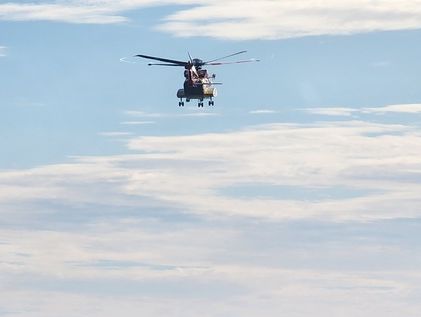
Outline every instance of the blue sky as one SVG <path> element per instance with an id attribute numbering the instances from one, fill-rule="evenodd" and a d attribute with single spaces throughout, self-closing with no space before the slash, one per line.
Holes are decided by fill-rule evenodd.
<path id="1" fill-rule="evenodd" d="M 0 214 L 0 316 L 186 316 L 317 316 L 420 316 L 421 251 L 419 233 L 421 229 L 421 95 L 419 75 L 421 71 L 421 1 L 326 0 L 315 3 L 308 0 L 286 1 L 112 0 L 0 1 Z M 186 60 L 189 52 L 195 57 L 208 60 L 246 49 L 245 58 L 259 58 L 261 62 L 210 68 L 222 83 L 214 107 L 198 108 L 194 102 L 181 109 L 175 96 L 183 81 L 182 69 L 149 68 L 146 61 L 132 58 L 136 53 Z"/>

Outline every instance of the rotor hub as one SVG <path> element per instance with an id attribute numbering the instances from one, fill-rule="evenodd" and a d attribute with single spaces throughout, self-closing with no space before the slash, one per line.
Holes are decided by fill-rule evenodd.
<path id="1" fill-rule="evenodd" d="M 203 60 L 196 58 L 192 60 L 192 62 L 195 67 L 199 67 L 203 65 L 204 65 L 204 64 Z"/>

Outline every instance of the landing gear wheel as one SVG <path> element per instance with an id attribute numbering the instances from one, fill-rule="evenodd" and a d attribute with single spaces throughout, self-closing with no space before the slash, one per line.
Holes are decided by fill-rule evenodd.
<path id="1" fill-rule="evenodd" d="M 214 101 L 209 101 L 208 105 L 210 106 L 214 106 Z"/>

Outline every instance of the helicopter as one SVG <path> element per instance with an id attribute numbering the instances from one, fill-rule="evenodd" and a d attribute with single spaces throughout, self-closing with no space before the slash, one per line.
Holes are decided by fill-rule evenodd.
<path id="1" fill-rule="evenodd" d="M 221 85 L 222 83 L 213 82 L 217 75 L 213 74 L 210 77 L 207 70 L 202 67 L 207 65 L 216 66 L 230 64 L 234 64 L 260 61 L 257 59 L 252 59 L 229 62 L 222 62 L 220 60 L 248 52 L 244 50 L 208 61 L 204 61 L 198 58 L 192 58 L 189 52 L 188 54 L 189 58 L 188 62 L 176 60 L 140 54 L 134 56 L 158 61 L 163 63 L 149 63 L 148 66 L 167 66 L 184 67 L 184 81 L 183 88 L 177 90 L 177 98 L 180 98 L 179 107 L 184 107 L 184 99 L 188 102 L 193 99 L 198 99 L 198 107 L 203 107 L 203 103 L 204 99 L 209 99 L 208 104 L 210 106 L 214 106 L 214 102 L 213 98 L 217 96 L 217 90 L 215 85 Z"/>

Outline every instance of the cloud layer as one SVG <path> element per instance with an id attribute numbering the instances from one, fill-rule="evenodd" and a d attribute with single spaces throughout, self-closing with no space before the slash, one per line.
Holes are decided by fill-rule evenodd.
<path id="1" fill-rule="evenodd" d="M 395 105 L 370 110 L 367 120 L 324 121 L 312 123 L 278 123 L 250 126 L 227 132 L 172 136 L 139 136 L 121 131 L 101 132 L 101 137 L 122 138 L 132 154 L 74 158 L 67 164 L 54 164 L 25 169 L 0 171 L 0 294 L 0 315 L 19 314 L 32 317 L 101 315 L 107 317 L 119 314 L 176 317 L 245 315 L 249 316 L 310 315 L 320 317 L 328 315 L 393 317 L 397 314 L 413 317 L 419 315 L 421 290 L 419 240 L 421 152 L 421 135 L 416 127 L 395 123 L 377 123 L 373 121 L 386 109 L 414 111 L 415 106 Z M 158 127 L 166 117 L 162 113 L 125 112 L 131 118 L 154 118 Z"/>
<path id="2" fill-rule="evenodd" d="M 242 0 L 236 1 L 220 1 L 175 13 L 167 18 L 168 22 L 159 28 L 183 36 L 192 36 L 203 35 L 231 39 L 276 39 L 317 35 L 326 35 L 347 34 L 406 29 L 415 29 L 420 27 L 421 1 L 406 1 L 400 2 L 386 1 L 349 0 L 340 2 L 332 0 L 320 1 L 316 3 L 308 0 L 292 1 L 265 1 L 253 2 Z"/>
<path id="3" fill-rule="evenodd" d="M 222 217 L 233 216 L 259 218 L 274 221 L 292 219 L 322 219 L 326 221 L 367 221 L 377 219 L 416 218 L 420 216 L 419 206 L 421 205 L 419 176 L 421 172 L 421 136 L 416 128 L 397 124 L 383 124 L 366 121 L 349 120 L 335 122 L 329 121 L 310 124 L 269 124 L 232 132 L 179 136 L 157 136 L 137 137 L 124 132 L 101 133 L 105 136 L 122 138 L 133 154 L 104 157 L 78 158 L 74 163 L 45 166 L 23 171 L 12 171 L 0 173 L 1 187 L 0 202 L 18 208 L 22 204 L 53 199 L 73 204 L 93 204 L 99 200 L 110 206 L 143 206 L 147 204 L 176 207 L 184 212 L 207 217 Z M 377 113 L 387 111 L 413 111 L 419 108 L 412 105 L 403 105 L 380 108 L 366 108 L 363 112 Z M 132 116 L 139 116 L 138 112 L 127 112 Z M 339 114 L 349 113 L 340 107 Z M 88 184 L 102 184 L 91 188 Z M 159 119 L 160 114 L 153 114 L 154 118 Z"/>
<path id="4" fill-rule="evenodd" d="M 4 4 L 0 4 L 0 19 L 13 21 L 38 20 L 58 21 L 74 23 L 93 23 L 104 24 L 129 22 L 128 18 L 124 16 L 125 12 L 149 6 L 176 5 L 186 5 L 188 9 L 182 9 L 166 16 L 163 23 L 158 23 L 157 28 L 177 36 L 190 37 L 201 36 L 239 40 L 262 39 L 276 39 L 320 35 L 339 35 L 380 31 L 419 29 L 421 25 L 421 0 L 404 0 L 399 2 L 388 0 L 379 1 L 359 0 L 349 0 L 343 1 L 327 0 L 316 2 L 308 0 L 290 1 L 278 1 L 264 0 L 256 2 L 244 0 L 215 1 L 189 0 L 173 0 L 163 1 L 151 0 L 99 1 L 95 0 L 77 1 L 43 1 L 36 3 L 24 3 L 11 2 Z"/>

